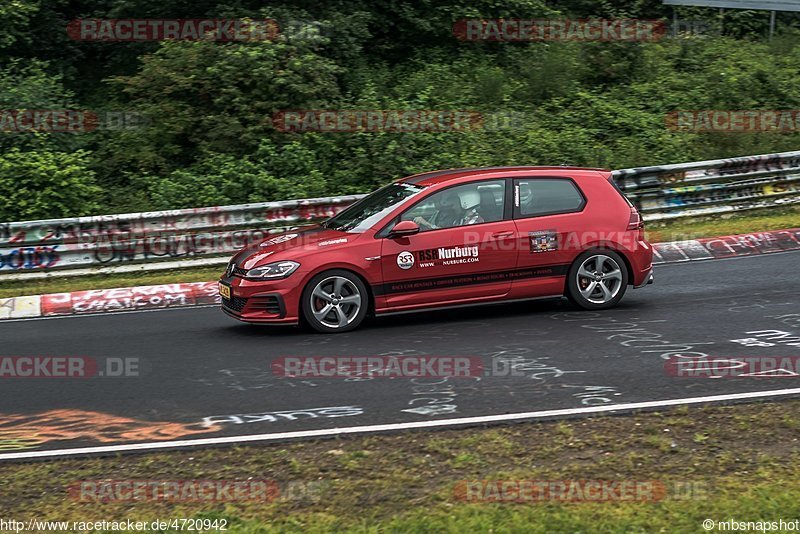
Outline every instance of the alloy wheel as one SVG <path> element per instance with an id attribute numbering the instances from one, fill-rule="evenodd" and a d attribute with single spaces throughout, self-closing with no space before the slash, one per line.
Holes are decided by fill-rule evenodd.
<path id="1" fill-rule="evenodd" d="M 359 290 L 351 280 L 340 276 L 330 276 L 320 281 L 311 292 L 310 299 L 311 311 L 317 322 L 331 329 L 339 329 L 347 326 L 357 317 L 362 306 L 362 296 Z"/>
<path id="2" fill-rule="evenodd" d="M 614 299 L 621 289 L 623 282 L 622 269 L 615 259 L 603 254 L 597 254 L 589 257 L 581 264 L 577 272 L 578 289 L 583 297 L 588 301 L 594 304 L 605 304 Z"/>

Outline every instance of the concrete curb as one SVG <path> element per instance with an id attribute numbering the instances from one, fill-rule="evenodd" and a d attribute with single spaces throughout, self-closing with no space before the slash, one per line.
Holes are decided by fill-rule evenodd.
<path id="1" fill-rule="evenodd" d="M 212 304 L 219 303 L 219 297 L 217 293 L 217 282 L 206 282 L 170 284 L 59 293 L 31 296 L 25 296 L 0 299 L 0 320 L 79 315 L 125 311 L 147 310 Z"/>
<path id="2" fill-rule="evenodd" d="M 790 229 L 726 236 L 654 244 L 654 264 L 659 264 L 758 255 L 800 249 L 800 228 Z"/>
<path id="3" fill-rule="evenodd" d="M 79 315 L 125 311 L 131 311 L 218 304 L 217 281 L 156 285 L 15 297 L 0 299 L 0 320 Z M 759 255 L 800 249 L 800 228 L 654 244 L 654 264 L 664 264 Z"/>

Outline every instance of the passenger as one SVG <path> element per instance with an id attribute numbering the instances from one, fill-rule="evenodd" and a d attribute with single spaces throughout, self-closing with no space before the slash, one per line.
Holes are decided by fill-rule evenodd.
<path id="1" fill-rule="evenodd" d="M 519 196 L 521 212 L 524 213 L 531 213 L 533 210 L 533 193 L 531 184 L 524 182 L 519 184 Z"/>
<path id="2" fill-rule="evenodd" d="M 470 208 L 466 213 L 462 219 L 459 225 L 468 225 L 479 224 L 485 222 L 484 218 L 479 214 L 476 208 Z"/>
<path id="3" fill-rule="evenodd" d="M 485 222 L 485 220 L 481 215 L 478 210 L 480 206 L 480 195 L 478 191 L 467 191 L 460 195 L 461 206 L 464 210 L 463 215 L 458 224 L 459 226 L 479 224 Z"/>

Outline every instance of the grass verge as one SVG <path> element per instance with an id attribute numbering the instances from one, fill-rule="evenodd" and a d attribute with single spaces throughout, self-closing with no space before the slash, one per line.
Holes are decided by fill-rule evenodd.
<path id="1" fill-rule="evenodd" d="M 398 435 L 353 437 L 312 442 L 149 454 L 144 455 L 0 465 L 0 507 L 5 518 L 70 521 L 190 518 L 226 519 L 233 532 L 526 532 L 702 532 L 703 519 L 752 521 L 800 518 L 800 441 L 800 401 L 746 405 L 681 408 L 655 413 L 448 431 L 417 432 Z M 268 503 L 79 502 L 67 495 L 67 487 L 81 480 L 227 480 L 270 479 L 282 487 L 314 482 L 314 491 L 283 497 Z M 474 503 L 461 501 L 453 491 L 459 482 L 475 480 L 513 480 L 659 480 L 671 488 L 677 485 L 703 490 L 656 502 L 530 503 Z"/>
<path id="2" fill-rule="evenodd" d="M 159 284 L 208 281 L 216 279 L 222 272 L 222 266 L 151 272 L 111 274 L 23 281 L 0 281 L 0 298 L 38 294 Z M 701 220 L 677 221 L 661 224 L 650 224 L 648 230 L 648 238 L 652 243 L 686 239 L 791 228 L 800 225 L 800 206 L 786 208 L 754 211 L 726 216 L 711 217 Z"/>
<path id="3" fill-rule="evenodd" d="M 687 220 L 677 220 L 665 223 L 648 223 L 648 240 L 653 243 L 707 237 L 742 234 L 755 232 L 793 228 L 800 226 L 800 205 L 780 208 L 772 208 L 747 212 L 727 214 Z"/>

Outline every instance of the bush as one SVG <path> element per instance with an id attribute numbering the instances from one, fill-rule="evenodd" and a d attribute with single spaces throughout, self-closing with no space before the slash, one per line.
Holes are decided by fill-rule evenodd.
<path id="1" fill-rule="evenodd" d="M 297 159 L 298 168 L 293 172 L 281 177 L 274 175 L 266 162 L 256 159 L 242 159 L 224 154 L 211 154 L 189 168 L 176 170 L 164 177 L 142 176 L 135 180 L 148 192 L 152 209 L 166 209 L 185 208 L 304 198 L 324 195 L 328 189 L 320 173 L 311 167 L 304 167 L 302 158 Z"/>
<path id="2" fill-rule="evenodd" d="M 0 197 L 3 201 L 0 205 L 0 221 L 58 218 L 72 216 L 99 214 L 100 206 L 99 199 L 103 190 L 95 184 L 94 174 L 88 167 L 89 153 L 85 151 L 70 153 L 44 151 L 24 152 L 14 148 L 0 156 Z"/>

